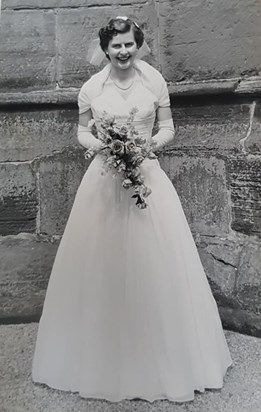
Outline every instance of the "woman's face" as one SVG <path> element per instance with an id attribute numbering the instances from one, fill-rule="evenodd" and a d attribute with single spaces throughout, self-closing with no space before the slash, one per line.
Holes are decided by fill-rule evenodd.
<path id="1" fill-rule="evenodd" d="M 116 68 L 124 70 L 128 69 L 132 66 L 136 56 L 138 50 L 137 45 L 134 38 L 133 32 L 132 30 L 126 33 L 120 33 L 113 37 L 108 46 L 107 51 L 110 58 L 111 64 Z"/>

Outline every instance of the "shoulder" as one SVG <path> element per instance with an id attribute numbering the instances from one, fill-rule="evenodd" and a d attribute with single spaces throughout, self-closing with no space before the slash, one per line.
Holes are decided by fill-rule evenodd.
<path id="1" fill-rule="evenodd" d="M 95 74 L 83 84 L 81 88 L 79 93 L 79 97 L 84 96 L 88 97 L 89 100 L 91 100 L 102 92 L 103 83 L 105 82 L 108 77 L 109 73 L 109 64 L 102 69 L 102 70 Z"/>
<path id="2" fill-rule="evenodd" d="M 154 93 L 157 98 L 160 99 L 163 93 L 167 95 L 167 85 L 165 80 L 161 73 L 156 69 L 152 66 L 146 62 L 142 60 L 137 60 L 135 64 L 140 74 L 144 86 Z"/>
<path id="3" fill-rule="evenodd" d="M 148 63 L 142 60 L 137 59 L 135 65 L 136 63 L 136 66 L 140 71 L 144 77 L 149 77 L 150 75 L 150 80 L 153 82 L 155 80 L 165 81 L 161 73 L 155 68 Z"/>

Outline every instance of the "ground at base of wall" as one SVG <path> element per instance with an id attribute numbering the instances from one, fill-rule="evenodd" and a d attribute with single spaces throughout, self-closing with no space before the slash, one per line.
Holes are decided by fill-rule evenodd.
<path id="1" fill-rule="evenodd" d="M 40 411 L 47 412 L 133 412 L 186 412 L 260 412 L 261 398 L 260 378 L 261 374 L 261 339 L 225 330 L 225 333 L 234 363 L 227 373 L 222 390 L 209 390 L 202 394 L 196 394 L 194 401 L 181 404 L 162 400 L 151 403 L 141 400 L 126 400 L 116 403 L 112 403 L 105 400 L 83 399 L 76 394 L 53 390 L 43 385 L 34 385 L 31 378 L 31 367 L 38 324 L 4 325 L 0 325 L 0 342 L 1 352 L 0 363 L 1 377 L 0 388 L 1 412 L 36 412 Z"/>

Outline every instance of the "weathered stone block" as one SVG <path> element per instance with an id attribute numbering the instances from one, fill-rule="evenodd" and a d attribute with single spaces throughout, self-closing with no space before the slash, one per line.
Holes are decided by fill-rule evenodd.
<path id="1" fill-rule="evenodd" d="M 7 91 L 28 89 L 33 90 L 39 88 L 48 88 L 55 87 L 55 66 L 56 62 L 55 35 L 55 16 L 53 11 L 26 11 L 22 10 L 18 12 L 8 11 L 4 11 L 1 16 L 0 35 L 1 40 L 0 45 L 0 91 Z"/>
<path id="2" fill-rule="evenodd" d="M 29 164 L 10 163 L 0 164 L 0 235 L 16 234 L 23 232 L 34 232 L 36 229 L 36 222 L 38 210 L 38 196 L 36 184 L 36 179 L 33 170 Z"/>
<path id="3" fill-rule="evenodd" d="M 201 259 L 214 295 L 219 307 L 223 323 L 227 327 L 245 333 L 261 336 L 261 320 L 260 315 L 261 303 L 261 251 L 259 242 L 254 238 L 250 238 L 243 235 L 236 235 L 236 236 L 225 238 L 202 236 L 199 237 L 197 244 Z"/>
<path id="4" fill-rule="evenodd" d="M 92 39 L 98 37 L 98 32 L 99 28 L 106 24 L 109 19 L 118 15 L 127 15 L 131 18 L 135 18 L 140 25 L 144 30 L 147 41 L 153 51 L 152 55 L 148 57 L 148 61 L 155 65 L 158 46 L 158 39 L 155 35 L 156 13 L 154 7 L 151 3 L 143 5 L 141 1 L 141 5 L 135 4 L 131 6 L 129 5 L 125 7 L 119 6 L 102 7 L 102 14 L 100 8 L 59 10 L 57 24 L 58 56 L 58 82 L 61 87 L 67 87 L 68 85 L 80 87 L 92 74 L 101 69 L 90 65 L 86 61 L 87 52 Z M 108 62 L 105 58 L 104 65 Z"/>
<path id="5" fill-rule="evenodd" d="M 210 284 L 212 291 L 219 306 L 226 307 L 235 308 L 239 307 L 234 295 L 236 281 L 238 274 L 240 255 L 242 251 L 242 244 L 238 241 L 226 238 L 200 236 L 197 244 L 201 260 Z"/>
<path id="6" fill-rule="evenodd" d="M 62 110 L 30 111 L 13 110 L 8 112 L 0 112 L 0 162 L 13 161 L 20 161 L 31 160 L 39 156 L 45 156 L 62 149 L 66 146 L 71 145 L 77 145 L 77 133 L 78 111 L 70 109 L 60 109 Z"/>
<path id="7" fill-rule="evenodd" d="M 59 154 L 41 160 L 39 170 L 40 202 L 40 232 L 49 235 L 62 234 L 70 212 L 72 207 L 76 192 L 86 169 L 88 168 L 89 161 L 85 160 L 84 158 L 82 149 L 75 149 L 71 148 Z"/>
<path id="8" fill-rule="evenodd" d="M 241 256 L 239 270 L 237 278 L 235 291 L 237 300 L 240 304 L 240 307 L 245 310 L 260 316 L 261 314 L 261 246 L 259 241 L 248 240 L 244 245 Z"/>
<path id="9" fill-rule="evenodd" d="M 226 160 L 227 178 L 231 195 L 232 207 L 232 220 L 231 227 L 236 231 L 251 235 L 255 235 L 261 237 L 261 160 L 257 157 L 231 157 Z"/>
<path id="10" fill-rule="evenodd" d="M 254 113 L 251 130 L 251 132 L 247 139 L 246 139 L 244 143 L 245 149 L 247 153 L 256 154 L 260 154 L 261 152 L 261 102 L 259 99 L 254 103 L 255 107 L 253 107 Z"/>
<path id="11" fill-rule="evenodd" d="M 257 314 L 247 312 L 244 310 L 236 308 L 232 308 L 219 306 L 219 311 L 224 328 L 236 331 L 242 334 L 250 335 L 254 336 L 261 337 L 261 319 L 260 315 L 255 315 Z"/>
<path id="12" fill-rule="evenodd" d="M 184 99 L 183 105 L 179 104 L 172 106 L 172 111 L 173 119 L 176 129 L 176 134 L 172 146 L 176 148 L 197 149 L 228 154 L 227 151 L 241 152 L 242 148 L 239 140 L 244 138 L 248 131 L 250 120 L 250 104 L 246 103 L 241 103 L 237 101 L 223 97 L 218 99 L 216 98 L 198 97 L 193 99 Z"/>
<path id="13" fill-rule="evenodd" d="M 159 13 L 160 17 L 159 24 L 161 43 L 161 60 L 163 72 L 168 80 L 179 81 L 186 79 L 199 79 L 224 78 L 258 74 L 261 68 L 261 52 L 259 47 L 261 36 L 260 15 L 260 4 L 258 0 L 252 0 L 248 2 L 235 0 L 230 1 L 222 0 L 215 2 L 211 0 L 192 0 L 188 1 L 180 0 L 176 1 L 167 0 L 159 3 Z"/>
<path id="14" fill-rule="evenodd" d="M 33 319 L 39 319 L 52 266 L 59 242 L 58 240 L 50 242 L 46 239 L 33 235 L 25 234 L 21 234 L 17 236 L 8 236 L 0 238 L 0 321 L 23 321 Z"/>
<path id="15" fill-rule="evenodd" d="M 225 79 L 212 79 L 207 81 L 205 80 L 192 81 L 172 82 L 169 85 L 169 91 L 172 96 L 179 97 L 183 97 L 187 96 L 192 97 L 198 96 L 196 97 L 219 95 L 225 94 L 227 95 L 235 93 L 239 93 L 239 87 L 242 91 L 242 85 L 243 81 L 239 81 L 238 79 L 234 78 L 229 78 Z M 253 88 L 253 82 L 249 79 L 244 80 L 244 89 L 247 90 Z M 259 84 L 258 79 L 255 84 Z"/>
<path id="16" fill-rule="evenodd" d="M 223 160 L 212 157 L 207 158 L 190 156 L 185 154 L 165 154 L 160 160 L 162 167 L 168 175 L 177 191 L 182 203 L 186 216 L 193 231 L 203 234 L 214 235 L 223 235 L 227 234 L 229 230 L 230 214 L 229 202 L 225 178 L 225 166 Z"/>
<path id="17" fill-rule="evenodd" d="M 72 8 L 96 6 L 96 7 L 101 6 L 101 7 L 111 5 L 119 5 L 130 4 L 130 0 L 87 0 L 89 1 L 83 0 L 74 0 L 73 4 L 70 0 L 37 0 L 37 4 L 34 0 L 2 0 L 2 10 L 9 9 L 36 9 L 41 8 L 39 9 L 45 8 L 49 9 L 50 8 Z M 146 3 L 146 0 L 135 0 L 135 3 L 141 4 Z"/>

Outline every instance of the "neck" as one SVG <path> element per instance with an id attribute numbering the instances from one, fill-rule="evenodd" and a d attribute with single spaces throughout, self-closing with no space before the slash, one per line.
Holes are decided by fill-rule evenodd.
<path id="1" fill-rule="evenodd" d="M 123 70 L 113 66 L 111 66 L 111 70 L 110 72 L 111 76 L 121 81 L 123 81 L 131 78 L 132 77 L 133 77 L 135 70 L 133 66 L 125 70 Z"/>

